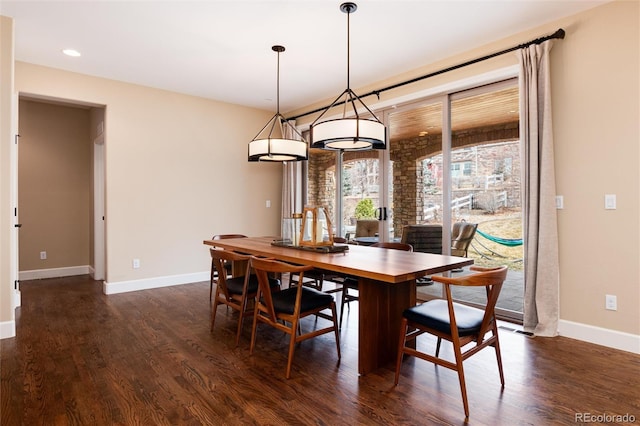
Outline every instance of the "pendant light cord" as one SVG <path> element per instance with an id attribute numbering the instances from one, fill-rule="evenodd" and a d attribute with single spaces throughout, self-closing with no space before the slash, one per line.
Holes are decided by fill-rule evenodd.
<path id="1" fill-rule="evenodd" d="M 350 88 L 350 21 L 351 7 L 347 6 L 346 10 L 347 18 L 347 90 L 351 89 Z"/>

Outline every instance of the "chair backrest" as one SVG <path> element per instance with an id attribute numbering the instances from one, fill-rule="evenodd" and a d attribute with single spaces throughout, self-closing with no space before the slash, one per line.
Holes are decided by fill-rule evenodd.
<path id="1" fill-rule="evenodd" d="M 356 221 L 355 237 L 371 237 L 375 236 L 378 232 L 379 226 L 379 222 L 375 219 L 361 219 Z"/>
<path id="2" fill-rule="evenodd" d="M 492 268 L 487 268 L 476 266 L 470 266 L 471 270 L 478 273 L 456 277 L 431 276 L 434 281 L 444 284 L 446 297 L 450 305 L 450 313 L 453 300 L 450 285 L 469 286 L 477 287 L 482 286 L 486 287 L 487 301 L 484 310 L 485 311 L 480 331 L 477 338 L 478 343 L 481 343 L 485 335 L 491 328 L 495 320 L 495 307 L 503 284 L 506 278 L 508 270 L 508 266 L 503 266 Z"/>
<path id="3" fill-rule="evenodd" d="M 213 248 L 210 248 L 210 252 L 213 264 L 218 274 L 218 282 L 217 284 L 220 288 L 226 299 L 230 298 L 226 283 L 227 277 L 227 271 L 223 264 L 236 261 L 247 261 L 247 270 L 245 276 L 248 277 L 250 272 L 249 267 L 249 261 L 251 256 L 238 253 L 232 251 Z"/>
<path id="4" fill-rule="evenodd" d="M 452 229 L 451 242 L 451 254 L 454 256 L 458 256 L 467 257 L 469 246 L 475 235 L 478 224 L 466 222 L 455 222 Z"/>
<path id="5" fill-rule="evenodd" d="M 410 244 L 413 248 L 413 251 L 440 254 L 442 253 L 442 225 L 438 224 L 423 224 L 419 225 L 407 225 L 403 227 L 401 242 L 406 244 Z"/>
<path id="6" fill-rule="evenodd" d="M 265 316 L 271 321 L 275 323 L 277 319 L 270 287 L 269 278 L 270 273 L 280 274 L 285 273 L 298 275 L 299 282 L 303 282 L 304 272 L 314 268 L 311 266 L 299 266 L 266 258 L 260 258 L 253 256 L 250 261 L 250 265 L 257 277 L 259 283 L 257 298 L 263 306 L 263 316 Z M 300 313 L 302 290 L 304 286 L 298 284 L 294 312 L 294 316 Z"/>
<path id="7" fill-rule="evenodd" d="M 407 251 L 413 251 L 413 247 L 409 244 L 404 243 L 400 242 L 379 242 L 371 245 L 371 247 L 376 247 L 383 248 L 400 250 Z"/>

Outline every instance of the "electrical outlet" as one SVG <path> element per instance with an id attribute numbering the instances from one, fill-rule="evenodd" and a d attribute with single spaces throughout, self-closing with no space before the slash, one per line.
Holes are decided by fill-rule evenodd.
<path id="1" fill-rule="evenodd" d="M 133 259 L 132 262 L 132 266 L 135 270 L 136 269 L 140 268 L 140 259 Z"/>
<path id="2" fill-rule="evenodd" d="M 40 254 L 40 259 L 42 260 L 46 260 L 47 258 L 47 252 L 45 251 L 41 251 Z"/>
<path id="3" fill-rule="evenodd" d="M 617 297 L 614 295 L 606 295 L 605 298 L 605 306 L 607 310 L 611 310 L 616 311 L 617 309 Z"/>

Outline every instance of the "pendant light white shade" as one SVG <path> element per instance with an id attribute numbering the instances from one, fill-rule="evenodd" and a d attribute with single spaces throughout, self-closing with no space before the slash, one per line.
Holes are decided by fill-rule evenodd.
<path id="1" fill-rule="evenodd" d="M 250 142 L 248 156 L 250 161 L 272 161 L 277 162 L 307 160 L 307 142 L 289 139 L 275 138 L 267 138 L 265 139 L 257 139 Z"/>
<path id="2" fill-rule="evenodd" d="M 328 120 L 317 124 L 313 126 L 312 140 L 314 144 L 322 144 L 324 149 L 349 150 L 385 149 L 386 131 L 385 127 L 381 122 L 373 120 L 360 118 L 343 118 L 341 119 Z"/>
<path id="3" fill-rule="evenodd" d="M 386 143 L 387 139 L 385 126 L 354 92 L 350 87 L 350 73 L 349 58 L 350 54 L 349 29 L 349 15 L 357 10 L 357 5 L 351 2 L 347 2 L 340 5 L 340 10 L 347 14 L 347 87 L 320 115 L 310 126 L 310 142 L 312 148 L 317 148 L 333 150 L 355 151 L 373 149 L 386 149 Z M 321 121 L 327 112 L 339 105 L 344 105 L 341 118 Z M 358 106 L 368 113 L 371 118 L 363 118 L 359 116 Z M 350 107 L 352 115 L 346 113 Z"/>
<path id="4" fill-rule="evenodd" d="M 285 50 L 284 46 L 275 45 L 271 47 L 278 55 L 277 88 L 277 109 L 276 113 L 249 144 L 248 149 L 248 162 L 262 161 L 281 162 L 306 160 L 308 157 L 308 145 L 302 136 L 294 126 L 287 120 L 282 115 L 279 110 L 279 54 Z M 290 137 L 298 137 L 299 139 L 288 138 Z M 266 129 L 270 130 L 266 135 Z"/>

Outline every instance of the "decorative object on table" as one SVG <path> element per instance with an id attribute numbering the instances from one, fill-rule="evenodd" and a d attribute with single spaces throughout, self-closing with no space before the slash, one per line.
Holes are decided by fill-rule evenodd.
<path id="1" fill-rule="evenodd" d="M 350 87 L 350 66 L 349 62 L 350 54 L 350 28 L 349 15 L 357 10 L 357 4 L 350 2 L 346 2 L 340 5 L 340 10 L 347 14 L 347 87 L 318 117 L 310 126 L 310 133 L 311 147 L 316 148 L 349 151 L 357 151 L 373 149 L 386 149 L 386 130 L 385 126 Z M 329 119 L 321 120 L 334 106 L 342 109 L 342 117 L 335 119 Z M 363 118 L 358 112 L 357 101 L 368 114 L 373 118 Z M 347 112 L 351 108 L 352 116 L 347 117 Z"/>
<path id="2" fill-rule="evenodd" d="M 301 246 L 321 247 L 324 246 L 333 246 L 333 232 L 330 218 L 326 207 L 322 206 L 306 206 L 303 211 L 302 224 L 299 241 Z"/>
<path id="3" fill-rule="evenodd" d="M 280 53 L 285 51 L 284 46 L 274 45 L 271 49 L 277 53 L 278 60 L 277 71 L 277 109 L 276 113 L 253 139 L 249 144 L 248 149 L 248 161 L 252 162 L 257 161 L 264 161 L 281 162 L 306 160 L 308 157 L 308 146 L 302 135 L 298 131 L 280 112 L 279 107 L 279 83 Z M 267 128 L 269 129 L 268 134 L 265 135 Z M 292 139 L 297 136 L 300 139 Z"/>
<path id="4" fill-rule="evenodd" d="M 292 246 L 299 246 L 302 220 L 302 213 L 295 213 L 288 217 L 283 219 L 282 232 L 282 243 L 288 243 Z"/>

